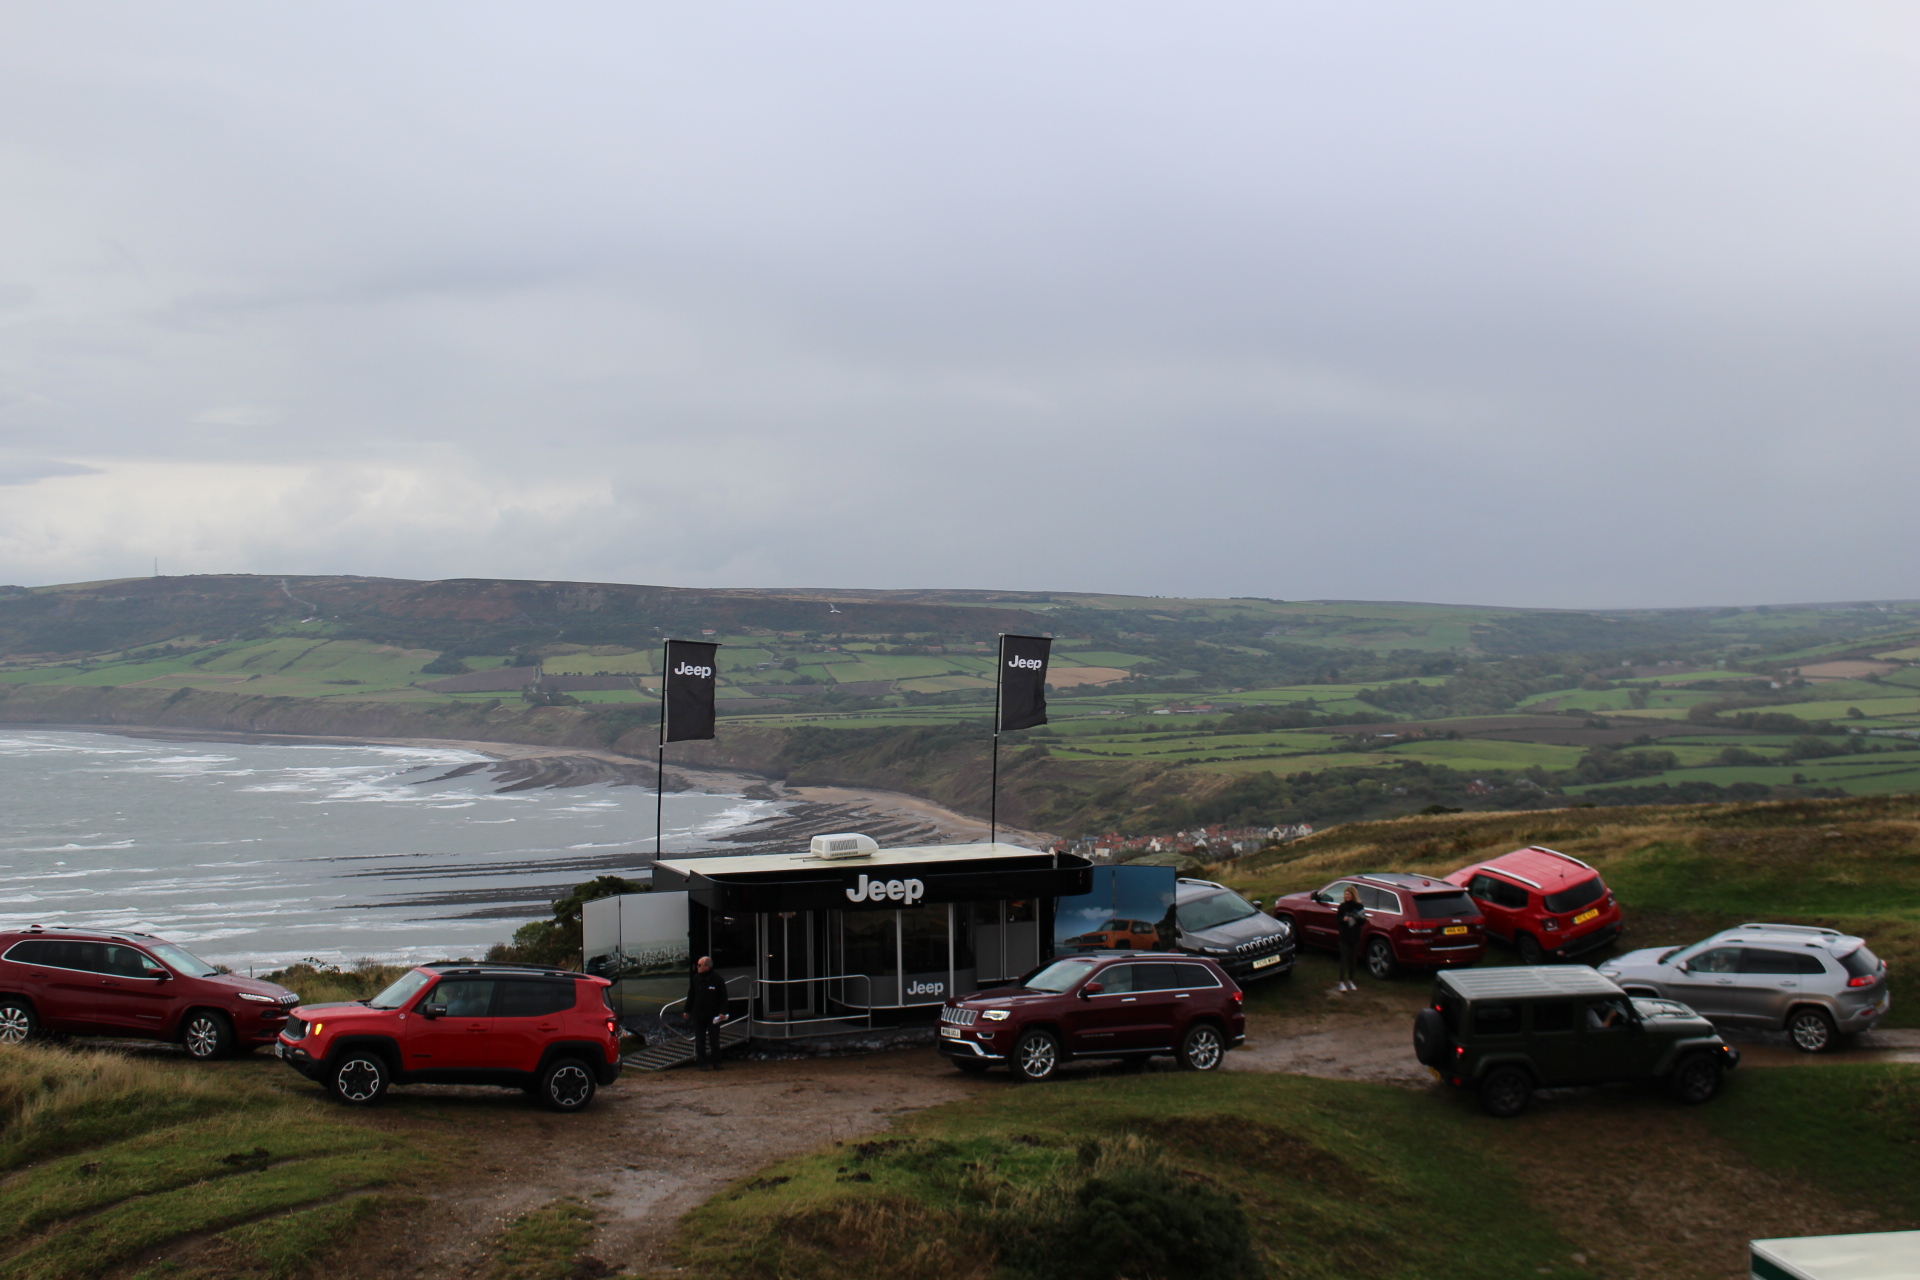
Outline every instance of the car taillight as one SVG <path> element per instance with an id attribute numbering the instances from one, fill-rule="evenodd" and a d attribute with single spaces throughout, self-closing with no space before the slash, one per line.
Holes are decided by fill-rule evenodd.
<path id="1" fill-rule="evenodd" d="M 617 1038 L 618 1032 L 618 1022 L 614 1019 L 610 1018 L 606 1020 L 606 1027 L 609 1035 Z"/>
<path id="2" fill-rule="evenodd" d="M 1456 1046 L 1455 1049 L 1456 1057 L 1464 1057 L 1464 1046 Z"/>
<path id="3" fill-rule="evenodd" d="M 1560 927 L 1558 921 L 1551 918 L 1547 918 L 1543 920 L 1543 928 L 1548 931 L 1557 931 Z"/>
<path id="4" fill-rule="evenodd" d="M 1849 978 L 1848 987 L 1865 987 L 1874 985 L 1878 980 L 1878 975 L 1868 975 Z"/>
<path id="5" fill-rule="evenodd" d="M 1232 993 L 1232 1000 L 1236 1005 L 1240 1005 L 1244 1003 L 1244 991 L 1236 991 Z"/>

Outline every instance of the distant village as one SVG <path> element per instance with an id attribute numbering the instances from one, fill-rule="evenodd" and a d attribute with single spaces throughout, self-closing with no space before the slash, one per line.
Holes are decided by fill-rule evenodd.
<path id="1" fill-rule="evenodd" d="M 1054 849 L 1083 856 L 1098 864 L 1141 863 L 1176 865 L 1190 861 L 1212 863 L 1231 861 L 1270 846 L 1290 843 L 1314 834 L 1315 828 L 1309 823 L 1263 827 L 1236 827 L 1214 824 L 1164 835 L 1126 836 L 1114 833 L 1059 843 Z"/>

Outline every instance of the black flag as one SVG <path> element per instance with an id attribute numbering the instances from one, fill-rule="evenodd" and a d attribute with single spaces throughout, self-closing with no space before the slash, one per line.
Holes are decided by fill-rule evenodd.
<path id="1" fill-rule="evenodd" d="M 714 738 L 717 658 L 718 644 L 669 640 L 665 644 L 663 695 L 662 743 Z"/>
<path id="2" fill-rule="evenodd" d="M 1045 690 L 1051 638 L 1002 634 L 1000 638 L 998 730 L 1010 731 L 1047 724 Z"/>

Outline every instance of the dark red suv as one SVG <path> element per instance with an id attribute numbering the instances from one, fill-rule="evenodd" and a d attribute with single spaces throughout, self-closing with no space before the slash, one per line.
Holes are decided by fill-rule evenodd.
<path id="1" fill-rule="evenodd" d="M 193 1059 L 208 1060 L 273 1042 L 299 997 L 276 984 L 223 972 L 177 945 L 148 933 L 79 931 L 36 927 L 0 933 L 0 1044 L 20 1044 L 41 1029 L 71 1035 L 104 1035 L 180 1042 Z"/>
<path id="2" fill-rule="evenodd" d="M 390 1084 L 433 1083 L 480 1084 L 524 1089 L 552 1110 L 575 1111 L 589 1105 L 598 1086 L 612 1083 L 621 1072 L 618 1023 L 606 996 L 612 983 L 601 977 L 529 966 L 447 962 L 413 968 L 378 995 L 359 1003 L 303 1005 L 294 1010 L 279 1038 L 278 1055 L 306 1077 L 326 1086 L 337 1100 L 358 1106 L 379 1102 Z"/>
<path id="3" fill-rule="evenodd" d="M 1466 889 L 1485 918 L 1488 932 L 1512 944 L 1527 965 L 1575 958 L 1612 943 L 1624 932 L 1621 908 L 1596 869 L 1574 857 L 1534 845 L 1458 870 L 1446 879 Z"/>
<path id="4" fill-rule="evenodd" d="M 1355 889 L 1366 912 L 1360 954 L 1369 972 L 1379 980 L 1391 979 L 1402 966 L 1435 969 L 1475 964 L 1485 955 L 1486 934 L 1480 910 L 1461 889 L 1445 881 L 1412 874 L 1370 872 L 1341 878 L 1318 890 L 1287 895 L 1274 904 L 1274 916 L 1293 919 L 1300 944 L 1338 952 L 1337 910 L 1349 885 Z"/>
<path id="5" fill-rule="evenodd" d="M 1208 1071 L 1219 1068 L 1227 1051 L 1244 1043 L 1243 991 L 1214 961 L 1177 953 L 1137 952 L 1118 959 L 1099 955 L 1069 956 L 1047 963 L 1009 986 L 986 989 L 946 1002 L 940 1017 L 940 1050 L 962 1070 L 977 1073 L 997 1064 L 1008 1064 L 1018 1080 L 1046 1081 L 1069 1058 L 1116 1058 L 1141 1063 L 1156 1055 L 1174 1055 L 1186 1069 Z"/>

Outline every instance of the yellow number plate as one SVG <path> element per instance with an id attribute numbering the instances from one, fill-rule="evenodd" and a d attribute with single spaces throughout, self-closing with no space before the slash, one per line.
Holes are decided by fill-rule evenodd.
<path id="1" fill-rule="evenodd" d="M 1282 958 L 1279 954 L 1254 960 L 1251 967 L 1255 969 L 1264 968 L 1279 963 Z"/>
<path id="2" fill-rule="evenodd" d="M 1576 925 L 1584 923 L 1597 917 L 1600 913 L 1599 908 L 1594 908 L 1576 916 L 1573 922 Z"/>
<path id="3" fill-rule="evenodd" d="M 1464 935 L 1468 933 L 1468 927 L 1464 926 L 1448 926 L 1443 930 L 1444 934 L 1449 936 Z"/>

